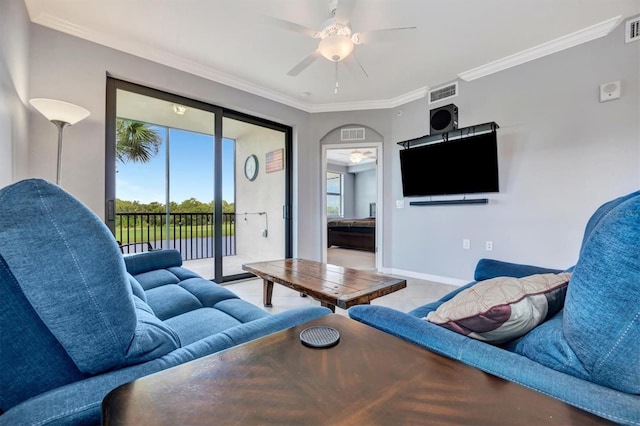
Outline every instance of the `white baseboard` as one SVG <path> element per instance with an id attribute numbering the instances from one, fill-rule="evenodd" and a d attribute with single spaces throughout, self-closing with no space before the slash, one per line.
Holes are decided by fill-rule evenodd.
<path id="1" fill-rule="evenodd" d="M 420 273 L 412 271 L 404 270 L 393 268 L 382 268 L 381 272 L 387 274 L 399 275 L 401 276 L 418 279 L 436 282 L 455 286 L 460 287 L 470 282 L 472 280 L 464 280 L 448 277 L 439 276 L 430 274 Z"/>

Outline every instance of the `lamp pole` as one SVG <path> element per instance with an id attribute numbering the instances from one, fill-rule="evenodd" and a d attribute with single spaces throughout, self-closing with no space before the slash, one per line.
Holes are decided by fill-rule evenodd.
<path id="1" fill-rule="evenodd" d="M 60 187 L 61 179 L 61 166 L 62 158 L 63 136 L 63 131 L 65 127 L 69 125 L 69 123 L 59 120 L 50 120 L 58 129 L 58 142 L 57 163 L 56 184 Z"/>

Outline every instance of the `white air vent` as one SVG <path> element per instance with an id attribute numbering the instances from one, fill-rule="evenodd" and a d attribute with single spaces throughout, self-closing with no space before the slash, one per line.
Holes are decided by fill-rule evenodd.
<path id="1" fill-rule="evenodd" d="M 447 99 L 452 98 L 458 95 L 458 82 L 456 82 L 435 88 L 429 91 L 429 104 L 436 102 Z"/>
<path id="2" fill-rule="evenodd" d="M 348 128 L 344 129 L 341 129 L 341 141 L 358 141 L 365 140 L 365 128 Z"/>
<path id="3" fill-rule="evenodd" d="M 640 18 L 636 18 L 626 22 L 625 27 L 625 42 L 628 43 L 633 41 L 640 40 Z"/>

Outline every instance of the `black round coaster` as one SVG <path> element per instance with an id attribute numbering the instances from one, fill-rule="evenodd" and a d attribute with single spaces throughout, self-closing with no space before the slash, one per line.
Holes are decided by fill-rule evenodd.
<path id="1" fill-rule="evenodd" d="M 339 342 L 340 336 L 339 332 L 335 328 L 324 326 L 315 326 L 303 330 L 300 334 L 300 339 L 304 345 L 315 348 L 328 348 L 334 346 Z"/>

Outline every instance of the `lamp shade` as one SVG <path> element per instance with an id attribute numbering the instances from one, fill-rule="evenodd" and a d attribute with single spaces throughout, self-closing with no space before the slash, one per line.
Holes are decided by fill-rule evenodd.
<path id="1" fill-rule="evenodd" d="M 57 100 L 41 98 L 30 99 L 30 104 L 50 121 L 60 121 L 72 125 L 84 119 L 90 115 L 90 112 L 86 109 L 76 105 L 66 102 Z"/>

